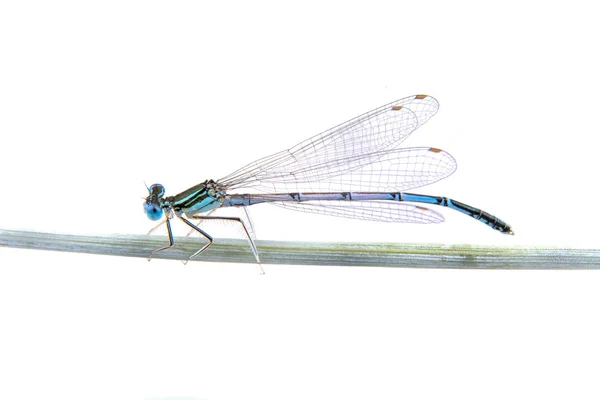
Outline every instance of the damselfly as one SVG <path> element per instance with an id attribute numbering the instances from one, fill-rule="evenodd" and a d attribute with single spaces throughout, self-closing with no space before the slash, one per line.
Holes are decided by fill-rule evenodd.
<path id="1" fill-rule="evenodd" d="M 505 234 L 513 234 L 510 226 L 496 217 L 479 209 L 445 197 L 407 193 L 403 191 L 427 185 L 447 177 L 455 171 L 456 163 L 453 157 L 445 151 L 432 147 L 398 148 L 399 144 L 437 112 L 439 104 L 432 96 L 418 95 L 398 100 L 366 113 L 302 142 L 289 149 L 258 160 L 217 181 L 207 180 L 177 195 L 165 197 L 165 189 L 160 183 L 148 187 L 149 194 L 144 203 L 144 209 L 149 219 L 158 220 L 164 215 L 170 245 L 152 251 L 149 256 L 172 247 L 174 242 L 170 221 L 174 215 L 207 239 L 207 243 L 187 259 L 193 258 L 205 251 L 213 242 L 213 238 L 198 226 L 184 217 L 197 220 L 228 220 L 240 224 L 256 259 L 260 263 L 259 257 L 250 228 L 241 218 L 209 215 L 217 209 L 225 207 L 242 207 L 246 213 L 246 207 L 254 204 L 267 203 L 299 211 L 367 220 L 390 222 L 429 223 L 444 222 L 444 217 L 436 211 L 413 203 L 429 204 L 451 208 L 478 220 Z"/>

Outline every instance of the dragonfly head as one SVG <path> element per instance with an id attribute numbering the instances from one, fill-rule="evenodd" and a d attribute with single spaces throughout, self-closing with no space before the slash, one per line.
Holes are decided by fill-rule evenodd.
<path id="1" fill-rule="evenodd" d="M 162 205 L 165 192 L 164 186 L 160 184 L 152 184 L 148 189 L 149 193 L 148 197 L 146 197 L 144 205 L 144 210 L 146 214 L 149 219 L 155 221 L 161 218 L 163 214 L 163 210 Z"/>

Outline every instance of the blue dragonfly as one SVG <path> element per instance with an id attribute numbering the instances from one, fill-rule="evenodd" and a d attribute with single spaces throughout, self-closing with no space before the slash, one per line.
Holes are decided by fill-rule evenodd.
<path id="1" fill-rule="evenodd" d="M 429 120 L 438 110 L 439 104 L 435 98 L 427 95 L 415 95 L 398 100 L 375 109 L 310 138 L 291 148 L 257 160 L 218 180 L 209 179 L 173 196 L 167 196 L 163 184 L 153 184 L 148 189 L 149 193 L 144 202 L 144 209 L 148 219 L 156 221 L 164 217 L 170 244 L 150 252 L 148 260 L 156 253 L 174 247 L 174 241 L 170 220 L 175 216 L 209 241 L 187 259 L 192 259 L 206 250 L 213 242 L 213 238 L 199 226 L 199 222 L 210 220 L 225 220 L 239 224 L 259 265 L 260 260 L 248 219 L 210 215 L 216 210 L 225 207 L 240 207 L 248 216 L 246 207 L 256 204 L 266 203 L 293 210 L 335 216 L 375 221 L 409 223 L 441 223 L 445 218 L 438 212 L 421 204 L 448 207 L 482 222 L 501 233 L 513 235 L 510 225 L 491 214 L 447 197 L 416 194 L 404 192 L 445 179 L 456 170 L 456 162 L 450 154 L 438 148 L 428 147 L 398 148 L 400 144 L 414 131 Z"/>

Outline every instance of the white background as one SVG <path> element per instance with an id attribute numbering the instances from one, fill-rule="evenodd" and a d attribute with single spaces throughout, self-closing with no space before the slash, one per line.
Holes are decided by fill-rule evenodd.
<path id="1" fill-rule="evenodd" d="M 422 93 L 433 95 L 442 103 L 438 115 L 405 142 L 406 146 L 437 146 L 450 152 L 460 164 L 455 175 L 419 192 L 449 196 L 492 212 L 513 225 L 516 235 L 510 238 L 447 208 L 445 224 L 425 226 L 358 222 L 296 213 L 267 206 L 252 208 L 259 239 L 463 243 L 502 245 L 547 245 L 597 248 L 597 155 L 599 78 L 597 12 L 585 2 L 476 1 L 302 2 L 158 2 L 154 1 L 46 2 L 1 2 L 0 15 L 0 227 L 80 234 L 142 234 L 154 225 L 143 214 L 144 183 L 162 182 L 170 195 L 209 178 L 216 179 L 253 160 L 285 148 L 348 119 L 400 97 Z M 598 398 L 600 277 L 596 271 L 468 271 L 268 266 L 263 277 L 255 265 L 226 265 L 94 256 L 0 248 L 0 398 L 139 399 L 184 397 L 209 399 L 463 399 Z"/>

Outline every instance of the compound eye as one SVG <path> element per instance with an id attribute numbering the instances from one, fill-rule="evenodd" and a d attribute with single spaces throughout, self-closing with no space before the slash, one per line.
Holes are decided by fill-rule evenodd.
<path id="1" fill-rule="evenodd" d="M 144 203 L 144 210 L 146 214 L 149 219 L 155 221 L 161 218 L 163 214 L 163 211 L 161 207 L 156 204 L 152 203 Z"/>

